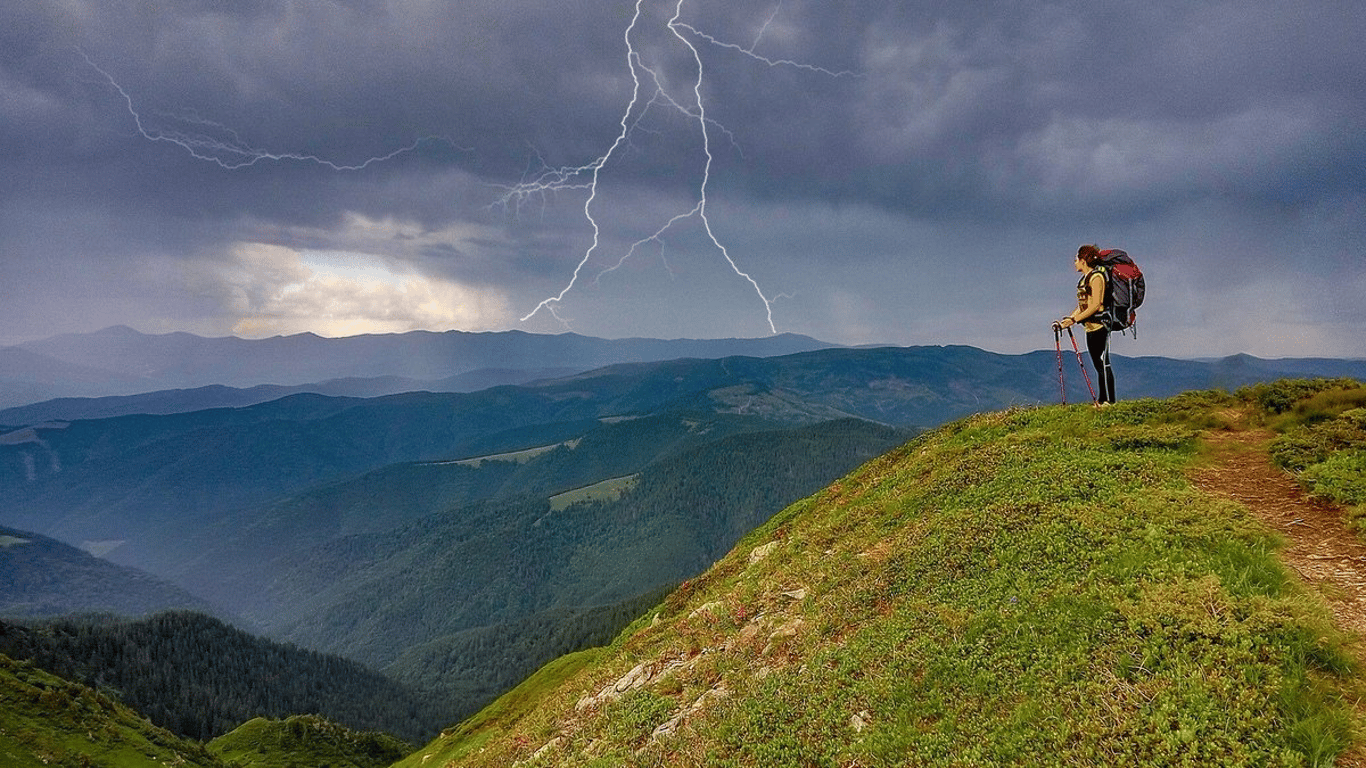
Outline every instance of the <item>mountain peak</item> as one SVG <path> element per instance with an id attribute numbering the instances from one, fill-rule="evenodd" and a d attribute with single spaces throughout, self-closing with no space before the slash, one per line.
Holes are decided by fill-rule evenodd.
<path id="1" fill-rule="evenodd" d="M 926 435 L 882 457 L 776 516 L 698 579 L 686 583 L 607 647 L 560 659 L 478 716 L 409 757 L 401 768 L 433 763 L 467 766 L 624 764 L 777 766 L 941 764 L 944 754 L 972 764 L 1144 765 L 1262 763 L 1311 749 L 1293 734 L 1311 718 L 1346 718 L 1332 693 L 1312 694 L 1306 661 L 1344 652 L 1319 640 L 1333 633 L 1294 605 L 1304 600 L 1239 508 L 1192 490 L 1185 479 L 1201 429 L 1190 401 L 1139 401 L 1105 409 L 1055 407 L 978 415 Z M 1345 662 L 1307 662 L 1328 689 L 1349 686 Z M 1342 749 L 1349 734 L 1321 728 L 1328 749 Z"/>

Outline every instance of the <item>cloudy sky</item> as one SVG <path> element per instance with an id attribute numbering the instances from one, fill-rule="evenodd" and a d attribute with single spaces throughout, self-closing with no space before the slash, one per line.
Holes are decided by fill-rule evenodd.
<path id="1" fill-rule="evenodd" d="M 1006 353 L 1053 347 L 1049 323 L 1072 306 L 1075 281 L 1071 257 L 1082 242 L 1127 249 L 1143 266 L 1150 287 L 1137 338 L 1115 343 L 1123 355 L 1366 356 L 1366 7 L 1355 0 L 1207 2 L 824 0 L 0 0 L 0 345 L 123 323 L 150 334 L 182 330 L 209 336 L 515 329 L 605 336 L 724 337 L 796 332 L 839 343 L 968 344 Z"/>

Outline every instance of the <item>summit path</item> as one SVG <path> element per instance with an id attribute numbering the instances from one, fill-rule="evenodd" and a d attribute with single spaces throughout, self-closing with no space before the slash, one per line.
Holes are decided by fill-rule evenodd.
<path id="1" fill-rule="evenodd" d="M 1192 479 L 1197 488 L 1239 502 L 1266 525 L 1283 536 L 1286 543 L 1278 555 L 1331 610 L 1336 627 L 1353 635 L 1353 654 L 1366 667 L 1366 542 L 1346 526 L 1342 509 L 1309 497 L 1290 474 L 1272 464 L 1267 448 L 1275 435 L 1263 429 L 1209 432 L 1205 438 L 1211 460 L 1193 472 Z M 1358 744 L 1339 757 L 1336 765 L 1345 768 L 1366 768 L 1366 751 Z M 1366 707 L 1366 702 L 1357 702 L 1358 712 Z"/>
<path id="2" fill-rule="evenodd" d="M 1198 488 L 1242 503 L 1258 518 L 1285 537 L 1287 544 L 1280 554 L 1281 560 L 1302 577 L 1329 604 L 1338 627 L 1366 639 L 1366 543 L 1346 526 L 1341 508 L 1310 498 L 1291 475 L 1272 464 L 1267 449 L 1273 434 L 1262 430 L 1211 433 L 1206 439 L 1211 448 L 1213 461 L 1195 472 L 1193 479 Z"/>

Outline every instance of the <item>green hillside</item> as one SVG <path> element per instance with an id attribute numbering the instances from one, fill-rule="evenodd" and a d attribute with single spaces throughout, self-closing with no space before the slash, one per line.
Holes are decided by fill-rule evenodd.
<path id="1" fill-rule="evenodd" d="M 202 745 L 187 741 L 153 725 L 127 707 L 84 686 L 61 679 L 25 663 L 0 654 L 0 764 L 8 768 L 24 768 L 96 766 L 111 768 L 149 768 L 172 765 L 188 768 L 228 768 L 211 754 Z"/>
<path id="2" fill-rule="evenodd" d="M 281 717 L 314 713 L 354 728 L 389 732 L 418 744 L 464 710 L 441 698 L 426 696 L 354 661 L 257 638 L 208 616 L 185 612 L 169 612 L 135 620 L 91 616 L 19 623 L 0 622 L 0 654 L 27 662 L 56 675 L 94 687 L 140 713 L 154 723 L 182 737 L 205 740 L 223 735 L 255 716 Z"/>
<path id="3" fill-rule="evenodd" d="M 356 732 L 315 716 L 295 716 L 280 720 L 254 718 L 233 731 L 210 742 L 207 750 L 235 768 L 385 768 L 411 751 L 411 746 L 383 733 Z"/>
<path id="4" fill-rule="evenodd" d="M 1250 406 L 1224 394 L 1192 393 L 1164 401 L 1138 400 L 1103 409 L 1077 406 L 1015 410 L 966 418 L 916 439 L 772 518 L 702 576 L 683 585 L 606 647 L 561 658 L 476 716 L 398 764 L 402 766 L 575 766 L 958 766 L 1019 765 L 1326 766 L 1360 741 L 1361 716 L 1349 704 L 1363 698 L 1355 646 L 1333 626 L 1323 600 L 1307 590 L 1275 557 L 1279 540 L 1243 507 L 1196 489 L 1187 476 L 1203 458 L 1203 434 L 1231 427 Z M 1361 488 L 1358 474 L 1337 468 L 1331 476 Z M 1303 425 L 1330 419 L 1330 413 L 1302 417 Z"/>
<path id="5" fill-rule="evenodd" d="M 18 662 L 0 654 L 0 764 L 7 768 L 152 768 L 162 766 L 196 768 L 384 768 L 411 751 L 411 746 L 383 733 L 353 731 L 315 716 L 294 716 L 281 720 L 253 719 L 206 745 L 181 738 L 152 724 L 137 713 L 103 693 L 53 675 L 27 662 Z"/>

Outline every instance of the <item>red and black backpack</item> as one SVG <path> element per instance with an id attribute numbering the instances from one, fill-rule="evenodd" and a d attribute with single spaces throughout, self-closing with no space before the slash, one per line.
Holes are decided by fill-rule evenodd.
<path id="1" fill-rule="evenodd" d="M 1143 302 L 1145 294 L 1145 281 L 1141 270 L 1124 250 L 1116 249 L 1102 251 L 1095 271 L 1101 271 L 1106 279 L 1102 313 L 1097 318 L 1109 329 L 1122 331 L 1133 328 L 1136 321 L 1136 310 Z"/>

